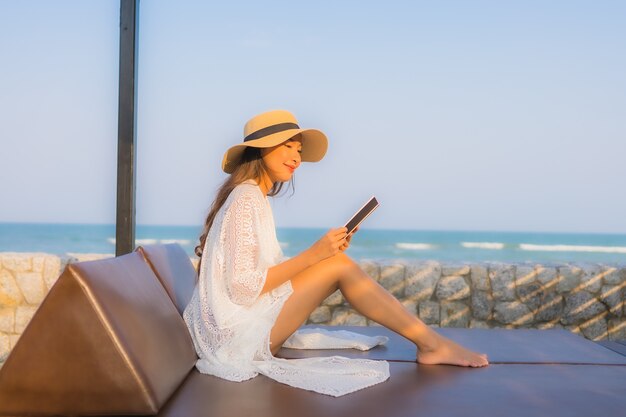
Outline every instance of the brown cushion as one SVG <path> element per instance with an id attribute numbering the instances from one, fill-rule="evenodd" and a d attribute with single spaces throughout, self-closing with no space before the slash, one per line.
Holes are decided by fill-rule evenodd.
<path id="1" fill-rule="evenodd" d="M 0 414 L 10 415 L 93 414 L 155 414 L 181 383 L 195 363 L 196 357 L 191 338 L 181 317 L 151 269 L 138 252 L 116 258 L 72 264 L 68 266 L 47 295 L 0 371 Z"/>
<path id="2" fill-rule="evenodd" d="M 383 383 L 337 398 L 292 387 L 261 376 L 239 383 L 227 381 L 193 370 L 185 382 L 160 411 L 158 417 L 234 417 L 243 416 L 266 417 L 288 416 L 309 417 L 331 416 L 336 417 L 464 417 L 487 416 L 523 417 L 546 416 L 554 417 L 589 416 L 624 416 L 624 381 L 626 377 L 626 367 L 601 365 L 529 365 L 513 364 L 491 365 L 485 368 L 468 368 L 441 365 L 437 366 L 403 362 L 389 362 L 391 377 Z"/>
<path id="3" fill-rule="evenodd" d="M 491 363 L 564 364 L 583 364 L 626 365 L 626 357 L 564 329 L 514 329 L 492 328 L 488 329 L 448 328 L 436 328 L 435 331 L 474 351 L 487 354 Z M 416 346 L 406 338 L 382 326 L 336 326 L 308 325 L 303 328 L 320 328 L 328 330 L 346 330 L 370 336 L 386 336 L 390 341 L 384 345 L 375 347 L 367 351 L 361 351 L 354 349 L 333 349 L 305 350 L 282 348 L 276 356 L 287 359 L 295 359 L 338 355 L 350 358 L 397 361 L 415 362 L 417 354 Z"/>
<path id="4" fill-rule="evenodd" d="M 148 245 L 136 248 L 138 252 L 142 253 L 165 289 L 181 315 L 191 299 L 197 279 L 197 274 L 188 256 L 180 245 L 175 244 Z"/>

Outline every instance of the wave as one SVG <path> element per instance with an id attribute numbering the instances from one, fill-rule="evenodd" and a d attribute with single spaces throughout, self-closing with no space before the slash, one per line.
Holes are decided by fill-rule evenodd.
<path id="1" fill-rule="evenodd" d="M 594 246 L 572 245 L 548 245 L 526 244 L 519 244 L 519 249 L 527 251 L 545 251 L 568 252 L 592 252 L 615 253 L 626 253 L 626 247 L 604 246 Z"/>
<path id="2" fill-rule="evenodd" d="M 417 243 L 401 242 L 395 244 L 395 247 L 400 249 L 411 250 L 430 250 L 435 249 L 436 245 L 425 243 Z"/>
<path id="3" fill-rule="evenodd" d="M 505 244 L 504 243 L 496 242 L 461 242 L 461 245 L 466 248 L 475 248 L 482 249 L 499 250 L 504 249 Z"/>
<path id="4" fill-rule="evenodd" d="M 289 242 L 285 242 L 279 241 L 279 245 L 281 248 L 285 248 L 289 247 Z"/>
<path id="5" fill-rule="evenodd" d="M 173 243 L 177 243 L 184 246 L 185 245 L 189 245 L 191 244 L 191 240 L 187 239 L 163 239 L 159 240 L 159 243 L 166 244 Z"/>
<path id="6" fill-rule="evenodd" d="M 135 244 L 144 245 L 149 245 L 156 244 L 158 243 L 158 239 L 146 238 L 142 239 L 135 239 Z"/>
<path id="7" fill-rule="evenodd" d="M 150 245 L 159 243 L 164 244 L 177 243 L 184 246 L 191 244 L 191 240 L 187 239 L 163 239 L 147 238 L 142 239 L 135 239 L 135 243 L 139 245 Z M 114 245 L 116 244 L 116 238 L 106 238 L 107 242 Z"/>

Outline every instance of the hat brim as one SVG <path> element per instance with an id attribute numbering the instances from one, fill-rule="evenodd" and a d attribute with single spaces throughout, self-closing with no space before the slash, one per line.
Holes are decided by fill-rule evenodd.
<path id="1" fill-rule="evenodd" d="M 227 150 L 223 157 L 222 166 L 223 171 L 227 173 L 232 173 L 240 162 L 246 147 L 266 148 L 278 145 L 298 135 L 301 135 L 302 145 L 302 149 L 301 158 L 302 162 L 318 162 L 325 156 L 328 145 L 328 141 L 326 135 L 322 132 L 316 129 L 290 129 L 261 138 L 233 146 Z"/>

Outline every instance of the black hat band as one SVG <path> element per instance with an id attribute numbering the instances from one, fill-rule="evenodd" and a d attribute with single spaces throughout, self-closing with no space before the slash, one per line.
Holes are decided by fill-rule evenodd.
<path id="1" fill-rule="evenodd" d="M 259 139 L 263 137 L 268 136 L 272 134 L 288 130 L 295 129 L 299 129 L 299 127 L 296 123 L 282 123 L 274 125 L 269 126 L 252 133 L 244 138 L 244 142 Z"/>

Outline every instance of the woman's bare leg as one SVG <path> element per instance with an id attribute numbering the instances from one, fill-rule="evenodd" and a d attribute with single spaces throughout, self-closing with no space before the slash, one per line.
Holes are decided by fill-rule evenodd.
<path id="1" fill-rule="evenodd" d="M 418 349 L 418 362 L 425 364 L 448 364 L 477 367 L 488 365 L 487 356 L 472 352 L 442 336 L 423 323 L 420 319 L 408 312 L 400 302 L 369 276 L 353 261 L 346 255 L 341 253 L 317 264 L 294 276 L 291 281 L 294 292 L 286 302 L 272 330 L 270 337 L 273 354 L 276 354 L 287 338 L 304 323 L 313 310 L 328 296 L 338 288 L 347 300 L 358 312 L 414 342 Z"/>

